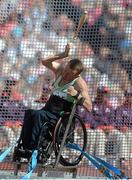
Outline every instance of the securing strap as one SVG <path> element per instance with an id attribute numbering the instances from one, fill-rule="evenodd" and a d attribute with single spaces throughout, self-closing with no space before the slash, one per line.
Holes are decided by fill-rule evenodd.
<path id="1" fill-rule="evenodd" d="M 5 150 L 0 156 L 0 162 L 2 162 L 10 152 L 13 147 L 16 147 L 14 146 L 18 143 L 16 141 L 15 144 L 12 145 Z"/>
<path id="2" fill-rule="evenodd" d="M 120 178 L 123 179 L 129 179 L 124 173 L 117 168 L 113 166 L 101 159 L 93 155 L 87 154 L 89 153 L 84 152 L 80 146 L 76 144 L 68 144 L 65 146 L 79 151 L 90 161 L 91 161 L 94 166 L 104 175 L 110 179 Z M 109 170 L 113 171 L 115 174 L 113 177 L 112 175 L 109 171 Z"/>
<path id="3" fill-rule="evenodd" d="M 88 153 L 84 152 L 80 146 L 76 144 L 66 144 L 66 147 L 68 147 L 72 149 L 74 149 L 81 152 L 96 168 L 104 175 L 110 179 L 114 179 L 112 178 L 112 174 L 108 171 L 109 170 L 102 165 L 103 164 L 98 163 L 98 161 L 93 158 L 95 157 L 90 156 Z"/>
<path id="4" fill-rule="evenodd" d="M 68 143 L 70 144 L 66 144 L 65 146 L 70 148 L 73 149 L 74 149 L 81 152 L 89 161 L 91 161 L 92 164 L 104 175 L 110 179 L 117 179 L 121 178 L 122 179 L 127 179 L 125 180 L 129 179 L 122 171 L 106 162 L 100 158 L 90 154 L 83 151 L 81 147 L 79 145 L 75 144 L 71 143 L 73 144 Z M 31 157 L 31 162 L 28 167 L 28 174 L 27 174 L 20 179 L 29 179 L 31 176 L 33 172 L 37 165 L 37 162 L 38 150 L 34 150 Z M 0 162 L 2 162 L 9 153 L 14 146 L 15 148 L 15 146 L 17 142 L 11 146 L 4 151 L 0 156 Z M 112 174 L 108 171 L 110 170 L 114 172 L 114 176 L 112 176 Z"/>
<path id="5" fill-rule="evenodd" d="M 32 154 L 31 161 L 31 162 L 28 167 L 28 173 L 24 176 L 20 179 L 30 179 L 31 176 L 33 172 L 37 165 L 37 162 L 38 150 L 34 150 Z"/>
<path id="6" fill-rule="evenodd" d="M 101 159 L 95 156 L 91 155 L 91 156 L 95 157 L 93 158 L 95 159 L 99 162 L 101 163 L 110 170 L 114 172 L 116 175 L 116 177 L 120 178 L 123 179 L 121 178 L 125 179 L 129 179 L 122 171 L 117 168 L 113 166 Z"/>

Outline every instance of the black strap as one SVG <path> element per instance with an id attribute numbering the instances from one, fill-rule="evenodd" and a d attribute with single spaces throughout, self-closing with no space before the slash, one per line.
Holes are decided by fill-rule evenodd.
<path id="1" fill-rule="evenodd" d="M 79 95 L 80 95 L 80 91 L 79 90 L 75 96 L 72 96 L 76 99 L 78 99 Z"/>

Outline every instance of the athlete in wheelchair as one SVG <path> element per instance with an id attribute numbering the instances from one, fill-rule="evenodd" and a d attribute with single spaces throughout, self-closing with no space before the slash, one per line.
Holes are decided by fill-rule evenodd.
<path id="1" fill-rule="evenodd" d="M 46 104 L 42 109 L 38 110 L 31 110 L 33 109 L 26 110 L 21 135 L 17 145 L 14 150 L 13 161 L 20 161 L 22 157 L 27 158 L 29 160 L 31 156 L 33 150 L 38 149 L 38 162 L 44 164 L 50 156 L 51 152 L 54 150 L 56 156 L 58 155 L 65 130 L 67 127 L 68 120 L 72 113 L 73 118 L 64 143 L 64 148 L 67 149 L 66 144 L 75 142 L 79 139 L 74 136 L 82 128 L 82 136 L 80 136 L 80 143 L 85 151 L 87 138 L 85 126 L 83 122 L 80 117 L 76 113 L 76 106 L 75 101 L 79 105 L 83 105 L 90 112 L 92 108 L 92 104 L 88 94 L 88 89 L 86 83 L 80 75 L 83 70 L 83 65 L 81 61 L 77 59 L 72 59 L 64 66 L 54 61 L 64 58 L 68 57 L 70 46 L 71 45 L 67 44 L 63 53 L 48 58 L 44 60 L 42 60 L 42 64 L 53 71 L 56 75 L 56 79 L 53 85 L 53 89 L 50 97 Z M 81 153 L 79 154 L 70 151 L 71 156 L 67 157 L 67 151 L 62 151 L 59 162 L 63 165 L 70 166 L 77 165 L 83 157 Z M 76 154 L 76 158 L 74 155 Z"/>

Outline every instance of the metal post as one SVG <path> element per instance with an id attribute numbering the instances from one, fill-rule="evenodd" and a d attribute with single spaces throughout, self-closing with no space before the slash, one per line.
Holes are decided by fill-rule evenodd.
<path id="1" fill-rule="evenodd" d="M 76 106 L 77 102 L 76 100 L 75 102 L 72 109 L 69 119 L 68 124 L 67 124 L 65 132 L 62 140 L 59 152 L 57 157 L 56 160 L 54 167 L 55 169 L 57 167 L 61 154 L 63 149 L 66 138 L 71 124 L 73 118 L 76 110 Z"/>

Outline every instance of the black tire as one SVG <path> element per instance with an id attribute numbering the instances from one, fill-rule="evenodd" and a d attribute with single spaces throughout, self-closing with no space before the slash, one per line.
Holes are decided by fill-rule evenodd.
<path id="1" fill-rule="evenodd" d="M 62 149 L 67 148 L 65 149 L 69 148 L 65 146 L 65 144 L 70 142 L 71 144 L 76 139 L 75 134 L 75 130 L 78 129 L 76 128 L 81 129 L 82 133 L 81 131 L 83 137 L 79 139 L 84 141 L 81 144 L 82 150 L 85 151 L 87 146 L 87 134 L 85 125 L 81 118 L 76 114 L 75 114 L 70 127 L 67 138 L 66 139 L 66 143 L 65 141 L 64 148 Z M 56 125 L 54 132 L 53 141 L 53 146 L 56 157 L 57 157 L 58 153 L 59 153 L 60 145 L 64 135 L 66 124 L 67 126 L 68 118 L 69 116 L 66 115 L 59 119 L 59 120 Z M 84 155 L 80 152 L 77 151 L 73 154 L 79 153 L 75 159 L 73 157 L 72 153 L 69 152 L 69 157 L 65 157 L 64 158 L 66 150 L 65 152 L 64 149 L 60 157 L 60 158 L 59 162 L 64 166 L 74 166 L 78 165 L 81 160 L 82 160 L 83 156 Z M 71 160 L 71 157 L 72 157 L 75 160 Z M 69 150 L 70 151 L 71 151 L 70 147 Z M 64 156 L 63 154 L 64 151 Z M 70 158 L 70 154 L 71 156 Z"/>

